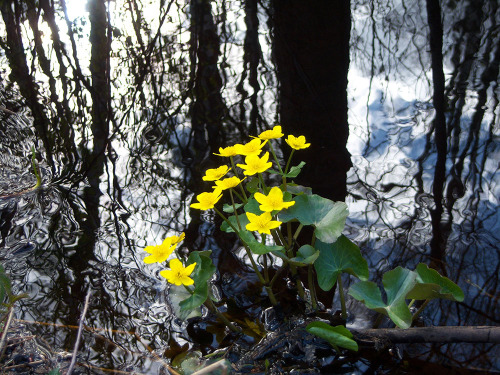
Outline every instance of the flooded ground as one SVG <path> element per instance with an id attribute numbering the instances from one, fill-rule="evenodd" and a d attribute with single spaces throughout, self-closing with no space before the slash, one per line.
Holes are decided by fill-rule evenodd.
<path id="1" fill-rule="evenodd" d="M 101 91 L 90 88 L 89 54 L 95 42 L 89 24 L 92 14 L 104 14 L 100 8 L 75 11 L 73 2 L 65 1 L 70 12 L 64 13 L 63 1 L 39 9 L 17 8 L 14 13 L 24 44 L 27 74 L 35 85 L 26 89 L 11 59 L 12 45 L 2 38 L 0 57 L 0 120 L 0 261 L 11 277 L 15 290 L 30 295 L 17 304 L 15 316 L 57 350 L 72 351 L 83 302 L 89 290 L 92 294 L 86 324 L 98 331 L 84 333 L 79 361 L 95 367 L 143 373 L 161 373 L 163 366 L 155 354 L 169 361 L 184 351 L 208 353 L 230 344 L 222 339 L 221 328 L 209 320 L 184 322 L 175 317 L 176 296 L 159 274 L 160 268 L 143 264 L 144 246 L 160 242 L 166 236 L 186 232 L 185 250 L 212 249 L 218 270 L 212 285 L 219 294 L 233 302 L 231 313 L 238 318 L 259 321 L 266 299 L 252 290 L 256 280 L 241 259 L 236 241 L 218 232 L 216 219 L 210 214 L 198 216 L 189 207 L 201 172 L 214 162 L 206 151 L 207 139 L 194 129 L 196 111 L 190 85 L 190 8 L 182 3 L 154 4 L 131 2 L 109 6 L 111 23 L 100 26 L 113 34 L 109 58 L 102 68 L 108 83 Z M 412 269 L 420 262 L 431 263 L 465 291 L 465 302 L 433 301 L 421 318 L 424 325 L 498 325 L 500 321 L 498 279 L 500 274 L 499 155 L 499 10 L 496 2 L 443 2 L 443 62 L 446 133 L 446 146 L 444 156 L 435 135 L 434 84 L 428 43 L 429 31 L 425 6 L 405 1 L 380 4 L 353 2 L 348 83 L 349 150 L 353 166 L 347 175 L 348 224 L 344 233 L 360 247 L 369 264 L 373 281 L 380 281 L 383 273 L 399 265 Z M 211 32 L 217 35 L 221 54 L 218 58 L 219 91 L 210 94 L 209 108 L 224 113 L 220 135 L 227 145 L 273 126 L 278 120 L 278 84 L 272 54 L 268 3 L 241 8 L 239 1 L 212 2 Z M 500 371 L 498 346 L 491 344 L 401 345 L 379 358 L 366 354 L 334 369 L 355 373 L 430 371 Z M 350 327 L 371 327 L 375 317 L 353 300 L 348 300 Z M 34 144 L 43 179 L 41 189 L 26 192 L 36 181 L 31 168 L 31 148 Z M 10 29 L 8 10 L 3 7 L 3 28 Z M 257 32 L 251 35 L 249 16 L 253 16 Z M 434 200 L 436 186 L 441 186 L 442 200 Z M 259 340 L 248 335 L 246 345 L 250 346 Z M 317 365 L 333 371 L 327 362 Z M 205 134 L 216 131 L 207 126 Z"/>

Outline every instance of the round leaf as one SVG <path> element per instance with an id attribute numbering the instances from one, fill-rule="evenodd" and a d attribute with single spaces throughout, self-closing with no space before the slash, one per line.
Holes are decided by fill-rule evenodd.
<path id="1" fill-rule="evenodd" d="M 287 222 L 296 218 L 302 225 L 314 225 L 316 229 L 315 234 L 318 239 L 326 243 L 331 243 L 335 242 L 342 232 L 344 228 L 347 215 L 348 215 L 347 206 L 344 202 L 335 202 L 314 194 L 312 195 L 300 195 L 294 198 L 295 205 L 280 213 L 280 221 Z"/>
<path id="2" fill-rule="evenodd" d="M 326 291 L 330 290 L 336 283 L 338 274 L 342 272 L 346 272 L 363 280 L 369 279 L 369 272 L 367 262 L 361 255 L 359 247 L 342 234 L 334 244 L 327 243 L 317 240 L 315 246 L 320 252 L 319 256 L 314 264 L 316 270 L 318 281 L 320 288 Z"/>

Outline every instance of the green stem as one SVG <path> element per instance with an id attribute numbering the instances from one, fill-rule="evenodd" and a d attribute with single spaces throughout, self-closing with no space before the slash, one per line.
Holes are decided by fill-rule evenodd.
<path id="1" fill-rule="evenodd" d="M 187 285 L 183 284 L 182 284 L 187 291 L 192 295 L 194 294 L 194 291 L 190 289 Z"/>
<path id="2" fill-rule="evenodd" d="M 347 318 L 347 314 L 345 300 L 344 292 L 343 288 L 343 284 L 341 278 L 341 273 L 339 273 L 337 277 L 337 280 L 340 298 L 342 314 L 342 319 L 346 320 Z"/>
<path id="3" fill-rule="evenodd" d="M 288 248 L 291 249 L 292 247 L 293 242 L 292 235 L 292 226 L 290 221 L 288 222 L 287 223 L 287 232 L 288 244 Z"/>
<path id="4" fill-rule="evenodd" d="M 235 190 L 231 188 L 231 189 L 236 196 L 241 200 L 239 201 L 245 202 L 245 201 L 241 195 Z M 240 185 L 241 187 L 241 182 Z"/>
<path id="5" fill-rule="evenodd" d="M 292 159 L 292 157 L 295 151 L 295 149 L 292 149 L 292 151 L 287 162 L 285 169 L 285 173 L 286 175 L 289 171 L 289 166 Z"/>
<path id="6" fill-rule="evenodd" d="M 232 167 L 234 173 L 237 178 L 240 178 L 234 163 L 234 160 L 232 156 L 231 155 L 230 160 Z M 239 185 L 244 199 L 241 200 L 245 203 L 247 203 L 248 199 L 244 190 L 244 189 L 241 182 Z"/>
<path id="7" fill-rule="evenodd" d="M 309 265 L 308 268 L 308 281 L 311 298 L 311 302 L 313 310 L 317 310 L 317 303 L 315 289 L 313 278 L 313 276 L 312 265 Z"/>
<path id="8" fill-rule="evenodd" d="M 272 287 L 270 286 L 266 286 L 265 288 L 267 292 L 271 302 L 274 305 L 272 306 L 276 306 L 278 305 L 278 301 L 277 301 L 275 296 L 272 290 Z"/>
<path id="9" fill-rule="evenodd" d="M 278 158 L 277 157 L 274 149 L 271 142 L 269 142 L 270 150 L 281 174 L 283 175 L 284 174 L 279 162 Z"/>
<path id="10" fill-rule="evenodd" d="M 211 296 L 209 291 L 209 296 L 205 302 L 207 307 L 208 308 L 217 315 L 217 317 L 223 321 L 225 325 L 229 328 L 234 332 L 239 333 L 243 332 L 242 331 L 231 323 L 217 308 L 211 299 Z"/>
<path id="11" fill-rule="evenodd" d="M 35 187 L 34 185 L 33 189 L 37 189 L 41 184 L 42 181 L 36 161 L 35 148 L 36 147 L 32 146 L 32 164 L 37 181 Z"/>
<path id="12" fill-rule="evenodd" d="M 249 249 L 247 244 L 240 238 L 240 239 L 243 245 L 252 265 L 252 266 L 258 277 L 260 282 L 265 285 L 267 283 L 266 282 L 259 270 L 258 267 L 253 258 L 251 250 Z M 238 234 L 238 230 L 232 224 L 218 209 L 214 207 L 214 211 L 231 227 L 236 234 Z"/>
<path id="13" fill-rule="evenodd" d="M 267 194 L 268 192 L 267 186 L 266 185 L 264 181 L 261 173 L 258 173 L 259 180 L 261 184 L 263 192 L 265 193 L 263 194 Z"/>
<path id="14" fill-rule="evenodd" d="M 233 193 L 233 188 L 229 189 L 231 200 L 233 208 L 233 211 L 235 215 L 239 230 L 242 230 L 242 228 L 236 208 Z"/>
<path id="15" fill-rule="evenodd" d="M 413 316 L 412 318 L 412 322 L 414 322 L 418 317 L 424 309 L 428 304 L 430 301 L 430 299 L 427 299 L 420 307 Z"/>
<path id="16" fill-rule="evenodd" d="M 303 224 L 299 224 L 298 228 L 296 230 L 294 235 L 293 236 L 293 240 L 296 241 L 303 227 Z"/>
<path id="17" fill-rule="evenodd" d="M 263 254 L 262 256 L 263 258 L 264 276 L 264 278 L 266 282 L 266 284 L 269 284 L 269 276 L 267 260 L 267 254 Z M 266 245 L 266 235 L 264 234 L 262 234 L 262 241 L 261 241 L 264 246 Z"/>

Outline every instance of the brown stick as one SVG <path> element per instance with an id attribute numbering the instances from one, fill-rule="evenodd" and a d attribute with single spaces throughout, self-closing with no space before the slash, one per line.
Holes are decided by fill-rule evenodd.
<path id="1" fill-rule="evenodd" d="M 378 329 L 350 330 L 358 341 L 368 341 L 385 340 L 394 343 L 456 343 L 460 342 L 467 343 L 500 343 L 500 327 L 488 326 L 436 326 L 432 327 L 419 327 L 404 329 Z"/>
<path id="2" fill-rule="evenodd" d="M 77 332 L 77 337 L 75 343 L 71 362 L 69 367 L 66 373 L 66 375 L 71 375 L 73 370 L 76 363 L 76 358 L 78 351 L 79 346 L 81 337 L 83 330 L 84 322 L 88 307 L 91 294 L 91 290 L 89 289 L 86 297 L 83 310 L 81 314 L 78 331 Z"/>

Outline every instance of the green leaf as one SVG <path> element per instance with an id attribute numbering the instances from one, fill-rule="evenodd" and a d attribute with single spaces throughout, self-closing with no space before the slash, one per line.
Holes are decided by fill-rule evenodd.
<path id="1" fill-rule="evenodd" d="M 309 187 L 299 185 L 291 183 L 288 183 L 287 186 L 287 191 L 291 193 L 291 194 L 298 195 L 306 194 L 307 195 L 312 195 L 312 189 Z M 284 190 L 284 188 L 285 187 L 281 186 L 282 190 Z"/>
<path id="2" fill-rule="evenodd" d="M 315 249 L 310 245 L 302 245 L 297 252 L 297 256 L 293 258 L 288 260 L 292 264 L 296 266 L 305 266 L 313 264 L 320 255 L 320 251 Z"/>
<path id="3" fill-rule="evenodd" d="M 269 169 L 265 172 L 272 174 L 275 174 L 282 175 L 284 174 L 280 172 L 275 170 Z"/>
<path id="4" fill-rule="evenodd" d="M 232 213 L 234 212 L 234 208 L 232 204 L 224 204 L 223 207 L 223 211 L 227 213 Z M 235 206 L 236 210 L 242 207 L 244 205 L 241 203 L 236 203 Z"/>
<path id="5" fill-rule="evenodd" d="M 311 195 L 300 195 L 293 198 L 296 204 L 279 214 L 280 221 L 287 222 L 296 218 L 302 225 L 313 225 L 316 227 L 315 234 L 318 239 L 326 243 L 331 243 L 335 242 L 342 232 L 344 228 L 346 218 L 348 214 L 347 205 L 343 202 L 334 202 L 315 194 Z"/>
<path id="6" fill-rule="evenodd" d="M 10 296 L 12 292 L 11 287 L 11 282 L 5 271 L 5 270 L 1 264 L 0 265 L 0 304 L 1 304 L 5 302 L 5 298 L 6 296 Z"/>
<path id="7" fill-rule="evenodd" d="M 216 269 L 210 257 L 211 251 L 194 251 L 188 256 L 187 265 L 196 262 L 196 266 L 191 276 L 194 281 L 195 288 L 193 295 L 180 302 L 181 311 L 190 311 L 195 309 L 202 305 L 206 301 L 208 294 L 209 281 L 212 277 Z"/>
<path id="8" fill-rule="evenodd" d="M 238 232 L 240 238 L 250 249 L 253 253 L 259 255 L 265 254 L 277 251 L 281 251 L 285 248 L 281 246 L 271 246 L 265 245 L 258 241 L 252 233 L 248 231 L 243 230 Z"/>
<path id="9" fill-rule="evenodd" d="M 248 180 L 248 181 L 245 186 L 246 186 L 247 191 L 248 191 L 252 194 L 259 190 L 259 186 L 260 182 L 258 177 L 253 177 L 252 179 Z"/>
<path id="10" fill-rule="evenodd" d="M 425 264 L 419 263 L 416 269 L 417 276 L 416 281 L 417 283 L 407 296 L 408 299 L 422 299 L 420 300 L 438 298 L 451 300 L 460 302 L 464 300 L 464 294 L 460 287 L 446 277 L 442 276 L 435 270 L 430 268 Z"/>
<path id="11" fill-rule="evenodd" d="M 291 167 L 289 172 L 283 176 L 289 178 L 293 178 L 297 177 L 303 167 L 306 163 L 302 161 L 302 162 L 299 163 L 299 165 Z"/>
<path id="12" fill-rule="evenodd" d="M 245 205 L 244 208 L 245 212 L 254 213 L 252 214 L 260 215 L 263 213 L 262 212 L 259 207 L 260 205 L 256 199 L 252 197 L 248 201 Z"/>
<path id="13" fill-rule="evenodd" d="M 239 214 L 238 217 L 239 221 L 241 225 L 242 229 L 246 228 L 244 227 L 250 222 L 245 214 Z M 221 230 L 227 233 L 233 233 L 234 231 L 230 225 L 225 221 L 221 224 Z M 238 223 L 235 215 L 228 217 L 229 222 L 237 229 L 238 229 Z"/>
<path id="14" fill-rule="evenodd" d="M 417 273 L 401 267 L 397 267 L 396 269 L 386 272 L 383 277 L 383 283 L 387 298 L 387 304 L 383 301 L 380 289 L 375 283 L 367 281 L 362 281 L 351 286 L 349 293 L 352 297 L 364 303 L 366 307 L 387 315 L 399 328 L 405 329 L 410 327 L 412 320 L 412 315 L 406 303 L 406 296 L 412 290 L 416 283 Z"/>
<path id="15" fill-rule="evenodd" d="M 326 291 L 330 290 L 336 283 L 338 275 L 342 272 L 346 272 L 363 280 L 367 280 L 369 276 L 369 272 L 367 262 L 362 256 L 359 247 L 342 234 L 335 243 L 330 244 L 317 240 L 315 246 L 320 252 L 319 256 L 314 264 L 320 288 Z"/>
<path id="16" fill-rule="evenodd" d="M 358 351 L 358 344 L 352 339 L 353 335 L 346 327 L 340 325 L 333 327 L 326 323 L 320 321 L 316 321 L 311 323 L 307 325 L 306 330 L 310 333 L 315 335 L 327 341 L 334 347 L 338 349 L 337 347 L 342 347 L 354 351 Z"/>

